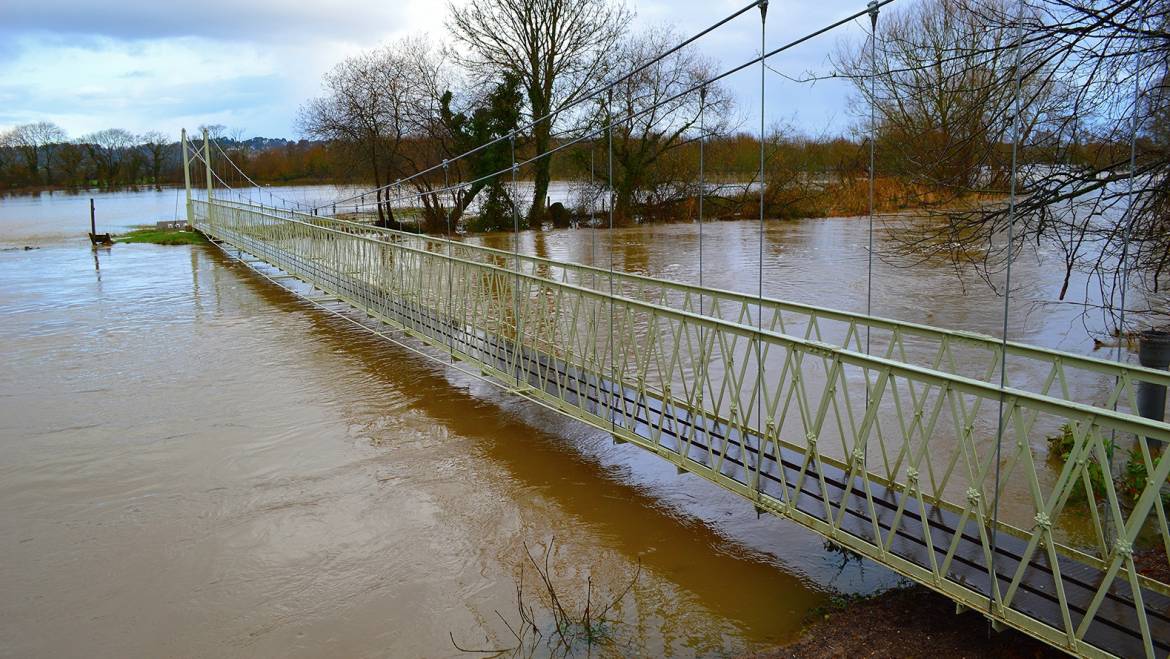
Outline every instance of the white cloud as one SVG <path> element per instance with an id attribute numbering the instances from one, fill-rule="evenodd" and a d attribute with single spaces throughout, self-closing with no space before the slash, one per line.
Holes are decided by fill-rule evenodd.
<path id="1" fill-rule="evenodd" d="M 318 92 L 322 73 L 344 57 L 401 36 L 425 32 L 441 38 L 446 11 L 445 3 L 432 1 L 341 0 L 289 3 L 279 0 L 204 0 L 195 11 L 155 0 L 126 0 L 102 3 L 76 0 L 5 0 L 0 6 L 0 127 L 43 118 L 56 121 L 74 135 L 108 127 L 121 127 L 134 131 L 161 130 L 174 135 L 180 127 L 219 122 L 255 135 L 293 136 L 296 107 Z M 849 90 L 842 81 L 823 82 L 810 89 L 767 73 L 769 124 L 782 117 L 814 130 L 845 127 L 850 121 L 843 104 Z M 769 49 L 863 7 L 862 0 L 824 3 L 771 3 L 768 19 Z M 634 26 L 673 22 L 680 34 L 691 35 L 744 5 L 730 0 L 670 2 L 650 0 L 631 5 L 638 13 Z M 759 14 L 753 9 L 699 42 L 699 48 L 726 69 L 756 55 L 759 45 Z M 839 34 L 861 34 L 863 27 L 852 25 L 769 60 L 791 76 L 823 68 Z M 753 67 L 726 80 L 739 99 L 745 130 L 758 125 L 759 71 Z"/>

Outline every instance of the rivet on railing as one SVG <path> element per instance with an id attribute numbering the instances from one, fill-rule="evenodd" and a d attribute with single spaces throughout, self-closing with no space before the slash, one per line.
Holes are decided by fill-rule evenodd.
<path id="1" fill-rule="evenodd" d="M 969 487 L 966 491 L 966 495 L 968 502 L 972 505 L 978 505 L 981 500 L 981 495 L 980 491 L 973 487 Z"/>
<path id="2" fill-rule="evenodd" d="M 859 467 L 863 467 L 866 456 L 864 450 L 858 448 L 853 451 L 852 456 L 854 464 Z"/>
<path id="3" fill-rule="evenodd" d="M 815 448 L 818 438 L 816 434 L 811 432 L 806 434 L 806 440 L 810 448 Z"/>
<path id="4" fill-rule="evenodd" d="M 907 491 L 911 494 L 917 493 L 919 480 L 919 471 L 914 468 L 909 468 L 907 471 L 907 476 L 908 484 Z"/>
<path id="5" fill-rule="evenodd" d="M 1115 550 L 1119 556 L 1127 559 L 1132 557 L 1133 553 L 1133 547 L 1131 542 L 1124 537 L 1119 536 L 1116 541 L 1115 546 Z"/>
<path id="6" fill-rule="evenodd" d="M 1051 531 L 1052 522 L 1050 518 L 1046 513 L 1041 511 L 1034 516 L 1034 520 L 1037 528 L 1047 531 Z"/>

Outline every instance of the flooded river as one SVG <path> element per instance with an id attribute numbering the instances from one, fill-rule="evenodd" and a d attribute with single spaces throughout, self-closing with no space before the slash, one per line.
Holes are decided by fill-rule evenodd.
<path id="1" fill-rule="evenodd" d="M 897 582 L 891 572 L 841 559 L 809 531 L 774 518 L 761 518 L 743 501 L 634 447 L 489 388 L 312 308 L 208 248 L 123 245 L 94 253 L 85 242 L 88 196 L 0 199 L 0 225 L 6 246 L 40 246 L 0 252 L 0 543 L 0 655 L 15 657 L 300 656 L 464 656 L 451 643 L 477 648 L 507 646 L 506 620 L 516 623 L 516 578 L 527 554 L 556 543 L 550 562 L 559 597 L 580 603 L 591 578 L 596 602 L 642 572 L 615 613 L 614 636 L 624 649 L 648 655 L 731 655 L 791 640 L 810 611 L 838 592 L 869 592 Z M 855 310 L 864 309 L 867 259 L 864 220 L 832 219 L 770 224 L 764 256 L 765 290 L 773 296 Z M 680 224 L 613 231 L 572 230 L 524 233 L 523 250 L 556 258 L 607 264 L 611 250 L 616 268 L 697 283 L 697 225 Z M 1001 300 L 976 281 L 960 287 L 946 265 L 903 271 L 878 262 L 874 273 L 874 312 L 905 320 L 999 334 Z M 1019 269 L 1021 309 L 1008 327 L 1014 339 L 1079 352 L 1092 350 L 1077 307 L 1026 303 L 1053 298 L 1060 277 L 1026 258 Z M 704 284 L 755 292 L 759 267 L 756 223 L 731 221 L 704 227 Z M 174 216 L 175 191 L 99 196 L 99 216 L 118 228 Z M 534 574 L 527 568 L 525 598 L 537 602 Z M 506 236 L 475 239 L 506 247 Z"/>

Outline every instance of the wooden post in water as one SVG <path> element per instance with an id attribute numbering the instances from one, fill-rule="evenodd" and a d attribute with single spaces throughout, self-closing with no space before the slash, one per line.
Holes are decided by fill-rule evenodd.
<path id="1" fill-rule="evenodd" d="M 91 229 L 89 236 L 92 246 L 96 247 L 100 245 L 113 245 L 112 236 L 108 233 L 100 235 L 96 233 L 96 220 L 94 199 L 90 197 L 90 211 Z"/>

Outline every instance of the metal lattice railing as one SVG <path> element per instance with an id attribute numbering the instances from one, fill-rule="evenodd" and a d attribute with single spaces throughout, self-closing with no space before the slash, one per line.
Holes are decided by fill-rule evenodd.
<path id="1" fill-rule="evenodd" d="M 867 338 L 870 344 L 869 353 L 998 385 L 1003 341 L 988 335 L 945 329 L 775 299 L 755 296 L 550 259 L 423 235 L 374 227 L 369 224 L 306 214 L 291 210 L 266 208 L 266 212 L 350 233 L 387 237 L 427 251 L 449 253 L 456 257 L 519 270 L 533 276 L 608 292 L 612 281 L 614 294 L 681 310 L 753 324 L 759 308 L 769 329 L 864 352 Z M 1008 386 L 1070 401 L 1092 401 L 1095 405 L 1133 412 L 1137 409 L 1137 386 L 1141 381 L 1170 387 L 1170 373 L 1008 341 L 1007 346 Z M 237 202 L 216 200 L 219 205 L 245 207 Z"/>
<path id="2" fill-rule="evenodd" d="M 214 239 L 249 254 L 441 349 L 532 398 L 644 448 L 753 502 L 758 509 L 784 516 L 991 617 L 1070 651 L 1084 655 L 1165 656 L 1170 649 L 1170 537 L 1166 513 L 1170 460 L 1159 460 L 1160 443 L 1170 442 L 1170 425 L 1132 414 L 1136 383 L 1170 384 L 1168 374 L 1008 342 L 1009 387 L 998 386 L 1001 342 L 987 337 L 703 288 L 286 211 L 217 200 L 189 203 L 191 223 Z M 1116 450 L 1133 445 L 1130 480 L 1113 478 Z M 1049 464 L 1047 437 L 1063 436 L 1068 459 Z"/>

